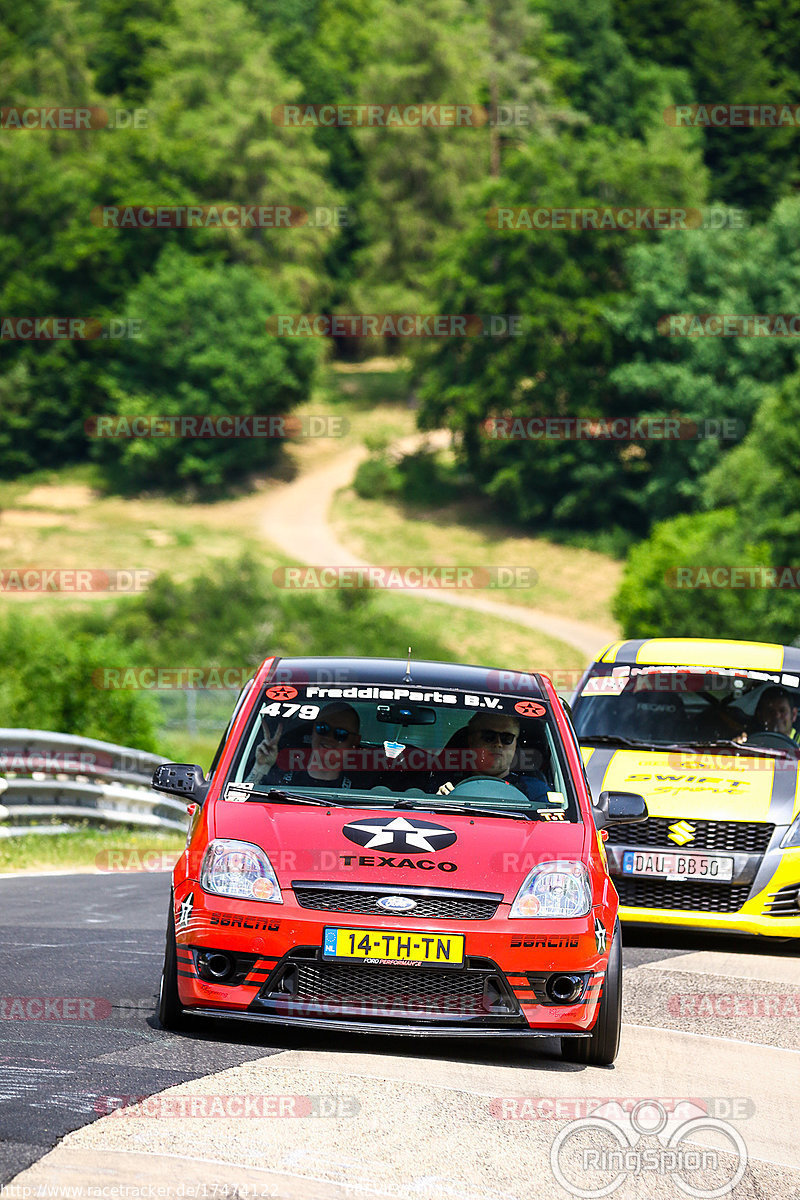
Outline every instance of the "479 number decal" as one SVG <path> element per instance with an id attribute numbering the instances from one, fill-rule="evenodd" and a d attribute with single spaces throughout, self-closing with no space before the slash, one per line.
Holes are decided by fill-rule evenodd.
<path id="1" fill-rule="evenodd" d="M 320 712 L 320 706 L 308 704 L 302 705 L 285 702 L 272 702 L 261 709 L 261 716 L 288 718 L 296 715 L 300 720 L 314 720 Z"/>

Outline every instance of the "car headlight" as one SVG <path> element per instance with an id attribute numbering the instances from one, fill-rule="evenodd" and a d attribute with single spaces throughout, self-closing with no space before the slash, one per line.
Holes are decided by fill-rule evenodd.
<path id="1" fill-rule="evenodd" d="M 204 856 L 200 878 L 201 886 L 205 891 L 222 896 L 282 904 L 282 896 L 276 876 L 268 857 L 258 846 L 244 841 L 224 839 L 214 839 L 209 845 Z"/>
<path id="2" fill-rule="evenodd" d="M 586 867 L 580 862 L 554 861 L 540 864 L 529 873 L 519 890 L 510 910 L 509 918 L 567 918 L 585 916 L 591 911 L 592 901 L 590 881 Z"/>
<path id="3" fill-rule="evenodd" d="M 795 819 L 782 840 L 780 844 L 780 848 L 800 848 L 800 814 Z"/>

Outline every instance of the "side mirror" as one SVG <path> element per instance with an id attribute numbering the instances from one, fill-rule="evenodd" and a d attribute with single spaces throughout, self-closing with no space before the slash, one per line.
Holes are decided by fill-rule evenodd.
<path id="1" fill-rule="evenodd" d="M 201 768 L 197 765 L 165 763 L 155 769 L 152 781 L 152 786 L 154 790 L 181 796 L 191 797 L 202 800 L 207 784 Z"/>
<path id="2" fill-rule="evenodd" d="M 612 825 L 640 823 L 646 820 L 649 816 L 644 796 L 634 792 L 602 791 L 592 810 L 596 828 L 600 830 Z"/>

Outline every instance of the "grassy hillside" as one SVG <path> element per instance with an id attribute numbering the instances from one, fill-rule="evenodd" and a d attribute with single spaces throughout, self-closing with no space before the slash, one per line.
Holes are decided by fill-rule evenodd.
<path id="1" fill-rule="evenodd" d="M 102 493 L 90 466 L 39 473 L 0 485 L 0 567 L 147 569 L 184 582 L 207 573 L 211 562 L 228 563 L 249 552 L 267 572 L 288 562 L 266 539 L 260 517 L 267 491 L 379 433 L 394 439 L 415 431 L 404 371 L 376 362 L 329 372 L 306 411 L 344 415 L 350 427 L 342 438 L 309 440 L 288 446 L 279 478 L 244 479 L 241 492 L 214 503 L 188 503 L 155 495 L 128 500 Z M 444 510 L 412 511 L 377 501 L 362 501 L 349 491 L 336 502 L 336 526 L 352 549 L 375 562 L 534 565 L 540 580 L 533 589 L 492 593 L 498 599 L 610 624 L 608 604 L 619 571 L 615 563 L 589 551 L 552 547 L 535 539 L 516 537 L 510 530 L 481 522 L 480 505 L 451 506 Z M 351 652 L 405 654 L 410 640 L 430 656 L 490 665 L 552 671 L 583 666 L 581 655 L 569 646 L 506 621 L 421 601 L 404 593 L 370 593 L 368 626 L 351 616 L 343 602 L 322 616 L 304 615 L 302 646 L 283 641 L 287 607 L 276 627 L 276 640 L 253 646 L 253 658 L 272 652 L 320 652 L 331 645 L 331 621 L 343 623 L 343 633 L 369 627 L 370 636 Z M 190 719 L 185 696 L 162 696 L 165 725 L 159 745 L 169 757 L 208 764 L 233 700 L 228 694 L 198 696 L 198 715 Z M 4 592 L 5 608 L 20 605 L 29 613 L 53 616 L 91 606 L 96 614 L 121 602 L 115 594 L 32 593 Z M 269 596 L 265 596 L 264 629 L 269 632 Z M 163 646 L 155 652 L 160 663 L 166 654 Z M 315 631 L 314 619 L 327 623 Z"/>

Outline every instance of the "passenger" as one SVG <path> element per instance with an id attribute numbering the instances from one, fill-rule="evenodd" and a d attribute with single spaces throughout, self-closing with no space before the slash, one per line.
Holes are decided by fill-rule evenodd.
<path id="1" fill-rule="evenodd" d="M 355 786 L 352 777 L 343 770 L 346 752 L 356 748 L 360 742 L 360 719 L 355 709 L 346 703 L 334 702 L 322 708 L 312 727 L 310 752 L 300 752 L 309 759 L 303 767 L 285 769 L 277 765 L 279 741 L 282 733 L 282 723 L 279 723 L 275 733 L 261 741 L 256 748 L 255 764 L 245 781 L 252 782 L 260 787 L 291 785 L 297 787 L 322 786 L 347 789 Z"/>
<path id="2" fill-rule="evenodd" d="M 513 714 L 475 713 L 467 725 L 467 748 L 475 752 L 476 770 L 467 771 L 464 778 L 468 778 L 472 775 L 484 775 L 496 778 L 510 784 L 519 790 L 532 802 L 548 802 L 548 785 L 544 778 L 521 774 L 510 769 L 517 750 L 520 727 L 518 719 Z M 445 782 L 438 788 L 437 795 L 448 795 L 457 784 L 451 782 Z"/>

